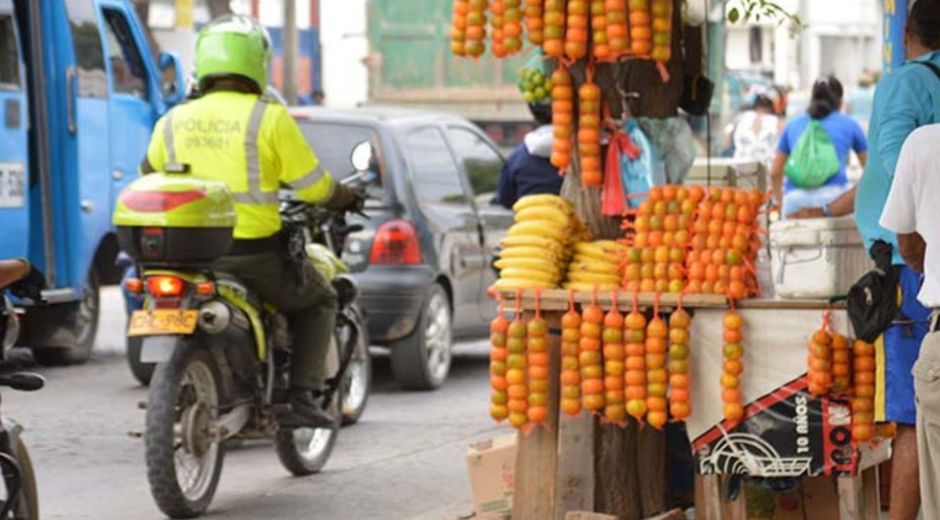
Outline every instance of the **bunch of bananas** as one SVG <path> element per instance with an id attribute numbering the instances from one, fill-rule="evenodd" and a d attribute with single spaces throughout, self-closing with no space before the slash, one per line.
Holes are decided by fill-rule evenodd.
<path id="1" fill-rule="evenodd" d="M 592 290 L 596 287 L 603 290 L 608 290 L 620 287 L 623 274 L 621 264 L 628 248 L 624 245 L 612 240 L 600 240 L 591 242 L 579 242 L 574 245 L 574 257 L 568 269 L 567 280 L 564 287 L 569 289 Z"/>
<path id="2" fill-rule="evenodd" d="M 558 287 L 565 274 L 571 255 L 570 246 L 577 237 L 583 237 L 588 233 L 582 222 L 576 217 L 572 205 L 557 195 L 540 194 L 522 197 L 514 206 L 515 219 L 502 242 L 503 249 L 495 265 L 500 271 L 500 277 L 495 286 L 498 290 Z"/>

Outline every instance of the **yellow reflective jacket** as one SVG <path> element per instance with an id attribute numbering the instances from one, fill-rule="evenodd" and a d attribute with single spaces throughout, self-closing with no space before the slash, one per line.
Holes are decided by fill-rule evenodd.
<path id="1" fill-rule="evenodd" d="M 188 164 L 194 176 L 225 182 L 234 195 L 236 203 L 237 223 L 234 233 L 235 239 L 256 239 L 270 236 L 282 229 L 278 208 L 278 191 L 280 182 L 291 186 L 301 200 L 314 204 L 326 202 L 332 196 L 335 184 L 331 175 L 320 167 L 319 161 L 295 122 L 283 106 L 252 94 L 224 91 L 211 93 L 176 107 L 161 118 L 155 126 L 147 152 L 147 161 L 154 170 L 161 171 L 167 163 Z"/>

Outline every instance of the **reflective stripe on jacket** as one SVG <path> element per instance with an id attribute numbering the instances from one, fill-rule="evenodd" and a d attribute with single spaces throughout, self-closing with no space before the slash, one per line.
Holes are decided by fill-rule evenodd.
<path id="1" fill-rule="evenodd" d="M 234 234 L 237 239 L 267 238 L 281 229 L 281 222 L 278 210 L 278 190 L 281 183 L 291 186 L 301 200 L 314 204 L 326 202 L 333 195 L 334 183 L 331 175 L 321 168 L 319 161 L 295 122 L 283 106 L 265 100 L 254 94 L 223 91 L 212 93 L 174 108 L 156 123 L 147 152 L 147 162 L 158 172 L 169 163 L 189 164 L 194 176 L 225 182 L 234 194 L 238 219 Z"/>

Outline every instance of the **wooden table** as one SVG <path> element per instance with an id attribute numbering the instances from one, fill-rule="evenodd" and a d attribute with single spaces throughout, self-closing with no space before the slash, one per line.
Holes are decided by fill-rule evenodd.
<path id="1" fill-rule="evenodd" d="M 569 511 L 594 511 L 614 514 L 624 520 L 639 520 L 666 511 L 669 505 L 665 495 L 665 442 L 663 434 L 648 426 L 640 427 L 634 421 L 626 427 L 605 424 L 585 411 L 578 417 L 569 417 L 554 413 L 544 425 L 520 435 L 517 459 L 513 519 L 518 520 L 563 520 Z M 843 519 L 877 519 L 878 504 L 876 467 L 872 466 L 861 475 L 838 478 L 839 508 Z M 540 307 L 551 328 L 550 349 L 554 353 L 550 367 L 549 408 L 558 411 L 560 356 L 560 316 L 568 309 L 569 291 L 556 289 L 539 291 Z M 696 481 L 696 518 L 710 520 L 746 518 L 746 503 L 743 498 L 729 504 L 722 502 L 719 485 L 724 477 L 717 475 L 698 475 Z M 743 314 L 782 311 L 820 312 L 840 308 L 818 301 L 751 300 L 739 302 L 737 306 Z M 683 307 L 699 310 L 703 316 L 719 314 L 730 305 L 725 297 L 706 295 L 684 295 Z M 536 291 L 527 290 L 518 292 L 506 291 L 499 294 L 509 312 L 514 308 L 517 293 L 528 318 L 535 307 Z M 634 294 L 620 291 L 617 295 L 619 309 L 625 313 L 632 309 Z M 668 310 L 678 305 L 678 295 L 664 294 L 659 299 L 660 308 Z M 609 290 L 597 293 L 597 303 L 606 310 L 611 306 L 613 295 Z M 638 306 L 650 308 L 656 299 L 654 294 L 642 293 L 637 295 Z M 580 305 L 590 303 L 594 295 L 578 291 L 573 300 Z"/>

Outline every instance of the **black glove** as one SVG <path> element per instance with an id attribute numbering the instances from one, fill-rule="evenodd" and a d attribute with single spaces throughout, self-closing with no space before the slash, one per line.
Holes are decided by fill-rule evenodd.
<path id="1" fill-rule="evenodd" d="M 27 298 L 32 300 L 37 303 L 44 302 L 41 292 L 46 286 L 45 275 L 40 271 L 31 265 L 28 274 L 23 278 L 9 286 L 10 292 L 20 298 Z"/>
<path id="2" fill-rule="evenodd" d="M 333 211 L 349 211 L 359 209 L 364 201 L 365 195 L 362 191 L 337 183 L 334 190 L 333 196 L 325 204 L 326 208 Z"/>

